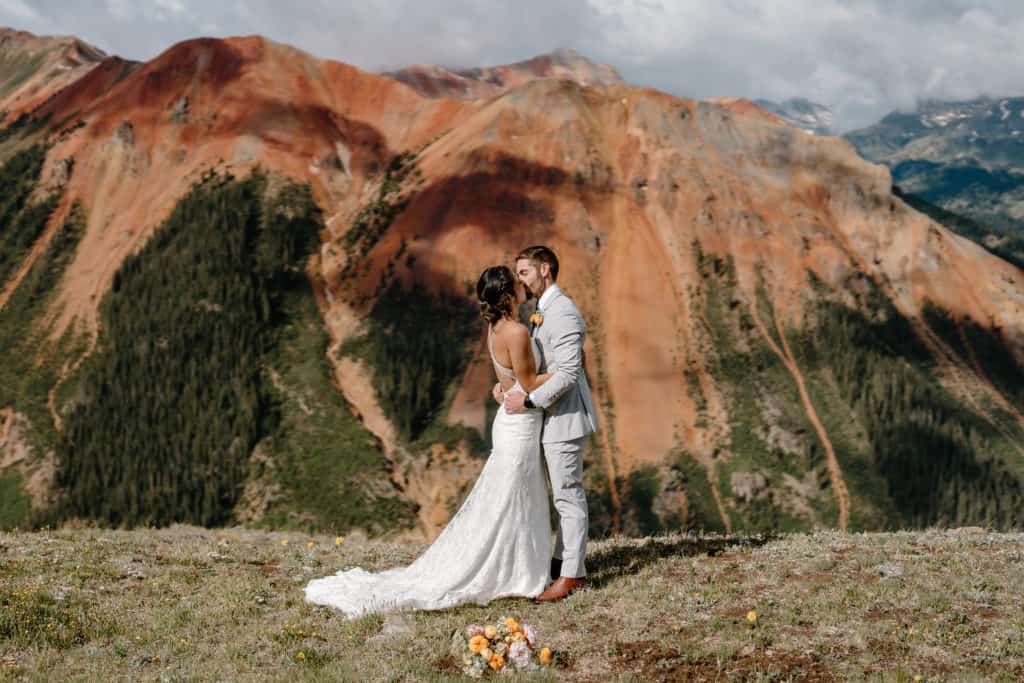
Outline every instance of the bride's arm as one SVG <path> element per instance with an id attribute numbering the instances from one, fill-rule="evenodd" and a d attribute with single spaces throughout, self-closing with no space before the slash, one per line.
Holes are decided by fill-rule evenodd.
<path id="1" fill-rule="evenodd" d="M 534 390 L 550 377 L 553 373 L 538 374 L 531 346 L 531 340 L 527 328 L 521 324 L 508 327 L 506 331 L 513 369 L 521 387 L 528 393 Z"/>

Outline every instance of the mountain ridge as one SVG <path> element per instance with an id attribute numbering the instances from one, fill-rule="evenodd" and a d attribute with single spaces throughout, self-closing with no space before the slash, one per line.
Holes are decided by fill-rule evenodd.
<path id="1" fill-rule="evenodd" d="M 423 535 L 437 534 L 486 454 L 490 376 L 481 333 L 465 319 L 475 278 L 485 265 L 507 261 L 526 243 L 550 243 L 563 261 L 560 280 L 588 319 L 587 368 L 605 428 L 587 453 L 594 535 L 684 527 L 709 529 L 844 528 L 979 521 L 1009 526 L 1024 472 L 1017 384 L 1024 353 L 1024 272 L 908 207 L 895 193 L 888 168 L 865 161 L 841 138 L 808 136 L 747 100 L 694 101 L 617 83 L 594 87 L 541 77 L 479 99 L 427 98 L 405 84 L 256 36 L 183 41 L 141 66 L 116 62 L 51 97 L 51 119 L 74 117 L 68 128 L 9 127 L 0 154 L 5 160 L 34 141 L 49 145 L 31 182 L 58 189 L 57 203 L 39 235 L 21 218 L 30 248 L 4 286 L 0 314 L 14 304 L 79 205 L 83 228 L 52 295 L 24 309 L 46 332 L 18 343 L 66 355 L 59 387 L 42 404 L 32 391 L 0 395 L 0 406 L 50 422 L 102 388 L 88 385 L 101 359 L 113 372 L 131 362 L 113 356 L 102 323 L 115 293 L 130 277 L 134 292 L 161 286 L 156 260 L 143 272 L 136 256 L 171 229 L 200 231 L 199 225 L 166 222 L 187 197 L 219 207 L 218 182 L 246 216 L 268 211 L 237 182 L 255 169 L 306 184 L 317 211 L 300 201 L 308 221 L 322 221 L 318 243 L 306 266 L 310 301 L 287 289 L 275 294 L 306 336 L 294 337 L 270 315 L 266 338 L 282 338 L 261 381 L 281 401 L 281 423 L 296 431 L 311 414 L 337 415 L 337 391 L 361 420 L 345 438 L 371 446 L 356 480 L 380 501 L 403 501 Z M 285 524 L 324 525 L 326 507 L 306 508 L 296 482 L 313 487 L 317 477 L 286 475 L 317 444 L 265 425 L 257 435 L 244 488 L 257 513 L 245 519 Z M 139 348 L 159 348 L 172 329 L 144 307 L 138 310 Z M 195 310 L 216 311 L 217 301 L 196 293 Z M 60 340 L 84 334 L 72 353 Z M 307 364 L 323 340 L 322 363 Z M 211 292 L 230 285 L 211 279 Z"/>
<path id="2" fill-rule="evenodd" d="M 495 95 L 539 78 L 552 78 L 571 81 L 584 85 L 625 85 L 615 67 L 593 61 L 572 49 L 562 48 L 526 60 L 504 65 L 463 69 L 426 64 L 413 65 L 382 74 L 409 85 L 426 97 L 453 97 L 461 99 L 476 99 Z"/>
<path id="3" fill-rule="evenodd" d="M 30 33 L 0 26 L 0 83 L 0 111 L 7 111 L 12 117 L 35 108 L 49 96 L 77 80 L 107 56 L 103 51 L 72 36 L 36 36 Z"/>

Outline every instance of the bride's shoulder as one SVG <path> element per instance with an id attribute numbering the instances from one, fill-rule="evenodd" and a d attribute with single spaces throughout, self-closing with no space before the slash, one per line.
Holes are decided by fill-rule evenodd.
<path id="1" fill-rule="evenodd" d="M 529 333 L 528 328 L 520 322 L 515 320 L 505 319 L 499 325 L 494 328 L 494 335 L 510 341 L 516 340 L 522 337 L 529 338 Z"/>

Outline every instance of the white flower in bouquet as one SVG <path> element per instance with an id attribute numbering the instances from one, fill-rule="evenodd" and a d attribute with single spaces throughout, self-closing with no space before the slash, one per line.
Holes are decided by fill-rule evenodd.
<path id="1" fill-rule="evenodd" d="M 494 653 L 490 648 L 485 648 L 478 653 L 483 659 L 485 661 L 489 661 Z"/>
<path id="2" fill-rule="evenodd" d="M 527 669 L 535 667 L 531 660 L 531 650 L 528 644 L 524 641 L 519 641 L 512 644 L 509 650 L 509 659 L 514 666 L 518 669 Z"/>
<path id="3" fill-rule="evenodd" d="M 484 627 L 479 624 L 473 624 L 468 626 L 466 630 L 466 639 L 472 639 L 475 635 L 484 635 Z"/>
<path id="4" fill-rule="evenodd" d="M 536 643 L 536 634 L 532 626 L 528 624 L 522 624 L 522 631 L 530 648 L 535 647 Z"/>

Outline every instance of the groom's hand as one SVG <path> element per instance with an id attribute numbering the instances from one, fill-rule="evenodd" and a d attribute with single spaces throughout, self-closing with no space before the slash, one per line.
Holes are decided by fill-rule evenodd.
<path id="1" fill-rule="evenodd" d="M 492 391 L 492 395 L 494 399 L 498 404 L 502 404 L 504 401 L 504 393 L 500 381 L 494 385 Z"/>
<path id="2" fill-rule="evenodd" d="M 512 414 L 516 414 L 525 412 L 524 403 L 527 395 L 521 391 L 513 391 L 506 394 L 505 397 L 504 405 L 506 413 Z"/>

